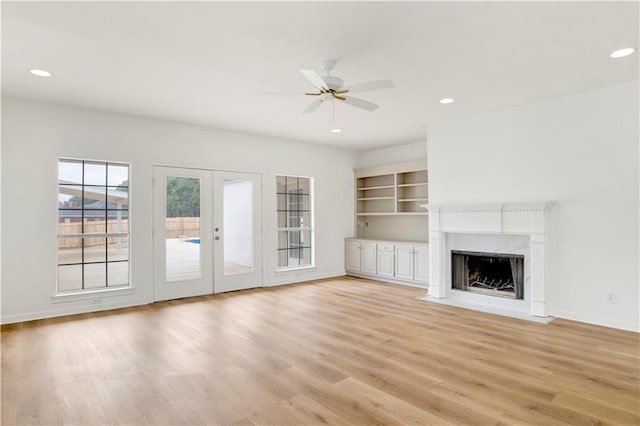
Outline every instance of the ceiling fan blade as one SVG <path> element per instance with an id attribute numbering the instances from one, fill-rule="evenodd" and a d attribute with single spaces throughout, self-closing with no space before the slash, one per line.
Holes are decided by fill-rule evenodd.
<path id="1" fill-rule="evenodd" d="M 306 94 L 304 95 L 313 96 L 319 96 L 323 94 L 324 93 L 318 92 L 308 92 L 303 94 Z"/>
<path id="2" fill-rule="evenodd" d="M 361 99 L 350 97 L 345 97 L 345 99 L 343 102 L 349 105 L 362 109 L 369 111 L 373 111 L 379 107 L 379 106 L 370 102 Z"/>
<path id="3" fill-rule="evenodd" d="M 393 81 L 393 80 L 388 79 L 386 80 L 379 80 L 356 84 L 349 87 L 345 89 L 350 93 L 356 93 L 368 91 L 387 89 L 397 87 Z"/>
<path id="4" fill-rule="evenodd" d="M 308 106 L 303 112 L 303 113 L 308 114 L 306 113 L 311 113 L 317 109 L 322 103 L 322 99 L 320 98 L 319 98 Z"/>
<path id="5" fill-rule="evenodd" d="M 308 70 L 300 69 L 300 71 L 313 85 L 313 86 L 322 91 L 326 91 L 328 88 L 326 84 L 322 78 L 314 71 L 312 70 Z"/>

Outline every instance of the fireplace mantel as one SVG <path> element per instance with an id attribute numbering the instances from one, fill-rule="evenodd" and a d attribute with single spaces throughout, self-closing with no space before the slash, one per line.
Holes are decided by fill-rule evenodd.
<path id="1" fill-rule="evenodd" d="M 429 210 L 430 274 L 429 297 L 446 298 L 449 290 L 446 278 L 450 273 L 446 259 L 450 254 L 446 242 L 446 233 L 508 235 L 527 235 L 530 239 L 532 292 L 531 297 L 531 315 L 543 317 L 548 316 L 545 294 L 546 249 L 547 214 L 553 203 L 549 201 L 540 202 L 494 203 L 448 205 L 429 204 L 421 206 Z"/>

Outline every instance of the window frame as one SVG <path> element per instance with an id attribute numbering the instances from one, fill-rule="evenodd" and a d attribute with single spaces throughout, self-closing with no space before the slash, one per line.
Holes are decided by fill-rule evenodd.
<path id="1" fill-rule="evenodd" d="M 56 157 L 57 175 L 56 185 L 58 197 L 58 205 L 56 211 L 56 273 L 54 301 L 75 300 L 101 293 L 119 294 L 131 292 L 133 288 L 131 278 L 131 163 L 122 161 L 100 160 L 69 157 Z M 126 167 L 126 201 L 118 208 L 111 205 L 109 198 L 115 196 L 109 191 L 116 191 L 121 184 L 109 183 L 109 166 Z M 80 266 L 80 288 L 60 289 L 60 266 Z M 61 253 L 60 240 L 78 239 L 80 243 L 80 262 L 61 262 Z M 85 265 L 104 265 L 104 286 L 86 287 Z M 104 239 L 104 259 L 87 261 L 85 257 L 85 243 L 86 239 Z M 66 163 L 80 163 L 82 168 L 79 182 L 61 180 L 61 164 Z M 104 207 L 87 207 L 84 203 L 87 199 L 85 193 L 87 188 L 104 188 Z M 110 265 L 125 262 L 127 266 L 126 283 L 122 284 L 109 284 Z M 70 211 L 79 212 L 81 232 L 69 233 L 61 233 L 60 224 L 73 222 L 63 222 L 62 218 L 67 219 Z M 81 201 L 78 206 L 60 205 L 60 196 L 64 187 L 79 189 Z M 86 164 L 104 166 L 104 184 L 87 183 L 86 174 Z M 103 232 L 86 231 L 85 226 L 90 222 L 87 218 L 96 217 L 101 218 L 100 214 L 104 214 L 105 226 Z M 110 252 L 109 239 L 126 239 L 126 252 L 121 251 L 116 255 Z M 122 220 L 126 211 L 126 230 L 118 229 L 114 232 L 109 230 L 109 218 L 116 214 L 116 220 Z M 99 303 L 102 299 L 94 299 L 94 303 Z M 115 255 L 118 259 L 108 260 Z M 121 226 L 121 222 L 116 222 L 117 227 Z M 63 216 L 61 212 L 67 212 L 67 216 Z M 93 211 L 95 214 L 86 214 Z M 72 191 L 65 194 L 71 195 Z M 95 200 L 102 201 L 99 197 Z"/>
<path id="2" fill-rule="evenodd" d="M 276 190 L 275 188 L 276 204 L 276 272 L 283 272 L 295 270 L 315 268 L 315 197 L 315 183 L 313 177 L 287 174 L 276 174 L 275 178 Z M 309 207 L 308 211 L 309 217 L 309 223 L 304 226 L 290 226 L 291 220 L 297 216 L 299 220 L 307 210 L 300 209 L 292 210 L 288 209 L 291 205 L 302 206 L 303 202 L 301 197 L 296 200 L 290 200 L 290 192 L 278 193 L 278 178 L 286 178 L 307 179 L 309 183 Z M 292 249 L 291 232 L 299 231 L 298 241 L 302 240 L 302 232 L 309 232 L 309 237 L 310 263 L 305 265 L 283 266 L 279 266 L 279 259 L 280 251 L 284 250 L 288 251 Z M 279 232 L 287 232 L 287 248 L 283 249 L 279 247 Z M 286 210 L 279 209 L 278 200 L 278 195 L 283 195 L 286 197 L 285 202 Z M 286 227 L 279 226 L 279 213 L 286 212 Z M 299 242 L 297 247 L 292 248 L 302 249 Z M 307 195 L 300 192 L 299 195 Z M 287 185 L 285 179 L 285 189 Z M 301 260 L 300 255 L 297 259 Z M 302 189 L 297 190 L 302 192 Z"/>

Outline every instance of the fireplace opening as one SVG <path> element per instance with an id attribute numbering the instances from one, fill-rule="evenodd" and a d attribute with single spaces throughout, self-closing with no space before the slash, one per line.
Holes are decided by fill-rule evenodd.
<path id="1" fill-rule="evenodd" d="M 452 289 L 516 299 L 523 299 L 524 294 L 524 255 L 460 251 L 452 251 Z"/>

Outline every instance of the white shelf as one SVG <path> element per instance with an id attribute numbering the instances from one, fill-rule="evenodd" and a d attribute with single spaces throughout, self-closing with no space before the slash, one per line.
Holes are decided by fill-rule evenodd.
<path id="1" fill-rule="evenodd" d="M 356 199 L 359 201 L 363 201 L 380 200 L 388 200 L 396 198 L 392 196 L 386 196 L 384 197 L 374 197 L 360 198 Z"/>
<path id="2" fill-rule="evenodd" d="M 420 183 L 415 183 L 403 184 L 399 184 L 396 186 L 401 187 L 410 187 L 423 186 L 427 186 L 428 184 L 428 182 L 422 182 Z"/>
<path id="3" fill-rule="evenodd" d="M 396 201 L 401 202 L 417 202 L 428 201 L 428 199 L 426 198 L 413 198 L 409 199 L 399 199 Z"/>
<path id="4" fill-rule="evenodd" d="M 361 191 L 370 190 L 385 189 L 394 188 L 394 185 L 386 185 L 382 186 L 377 186 L 367 187 L 357 188 L 357 190 Z"/>

